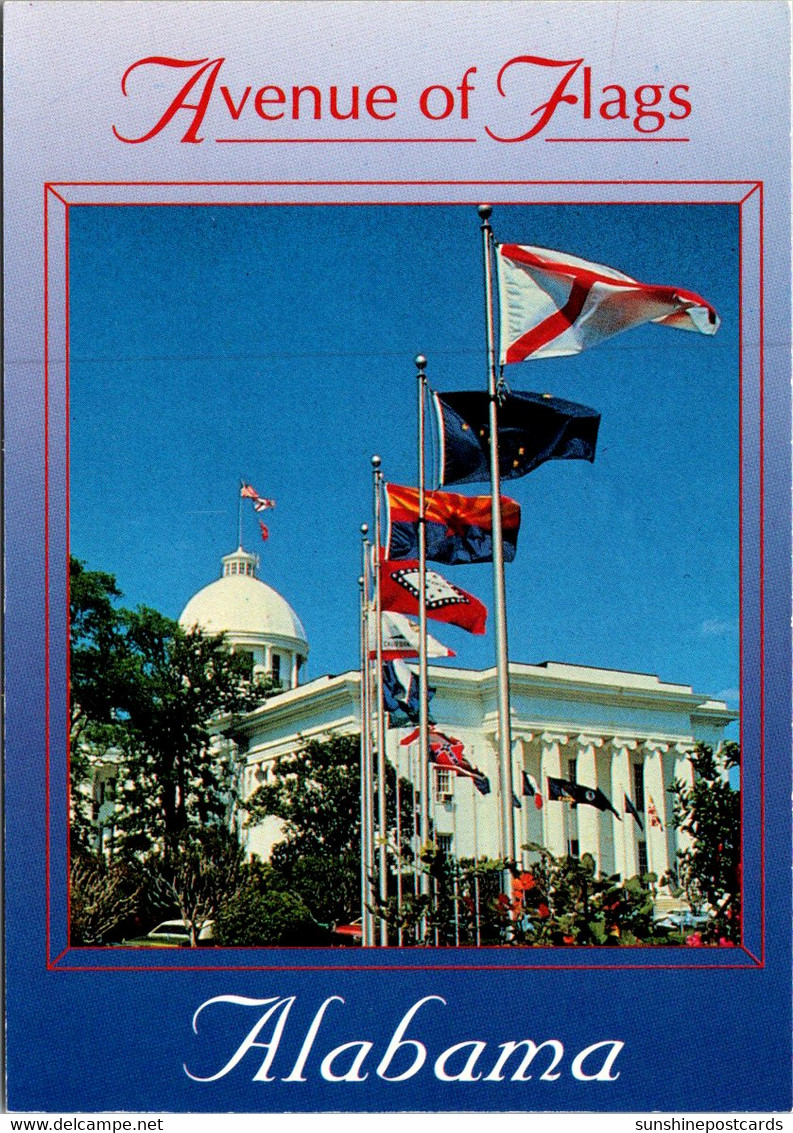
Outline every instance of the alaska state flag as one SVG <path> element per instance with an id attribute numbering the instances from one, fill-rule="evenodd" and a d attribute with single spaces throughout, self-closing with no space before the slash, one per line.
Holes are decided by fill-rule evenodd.
<path id="1" fill-rule="evenodd" d="M 531 246 L 500 244 L 496 250 L 501 331 L 500 360 L 502 364 L 578 353 L 630 328 L 649 322 L 708 335 L 716 334 L 720 318 L 711 305 L 694 292 L 679 288 L 644 284 L 614 269 L 569 254 Z"/>
<path id="2" fill-rule="evenodd" d="M 488 609 L 473 595 L 450 583 L 435 571 L 426 570 L 426 611 L 429 618 L 458 626 L 474 634 L 484 634 Z M 380 593 L 382 609 L 416 616 L 419 611 L 419 569 L 417 561 L 409 560 L 392 561 L 382 558 L 380 564 Z"/>
<path id="3" fill-rule="evenodd" d="M 491 496 L 467 496 L 441 491 L 426 491 L 425 498 L 426 553 L 429 560 L 450 565 L 466 564 L 492 561 L 493 555 Z M 386 494 L 388 505 L 387 556 L 389 560 L 414 559 L 418 557 L 419 493 L 417 488 L 386 483 Z M 504 561 L 512 561 L 515 557 L 520 518 L 520 504 L 502 495 L 501 500 L 503 551 Z"/>
<path id="4" fill-rule="evenodd" d="M 551 459 L 582 459 L 594 462 L 600 416 L 594 409 L 544 394 L 526 391 L 511 391 L 499 402 L 498 417 L 499 470 L 502 479 L 520 478 Z M 490 480 L 489 433 L 489 395 L 483 392 L 463 391 L 433 395 L 438 421 L 441 456 L 441 485 Z"/>

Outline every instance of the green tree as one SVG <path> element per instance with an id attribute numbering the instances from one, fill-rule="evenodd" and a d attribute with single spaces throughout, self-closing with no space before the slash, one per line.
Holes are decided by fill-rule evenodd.
<path id="1" fill-rule="evenodd" d="M 235 834 L 220 826 L 185 830 L 168 840 L 163 850 L 153 852 L 147 860 L 147 868 L 165 902 L 175 907 L 190 932 L 190 946 L 196 946 L 202 928 L 216 917 L 221 908 L 235 898 L 247 879 L 247 868 L 244 861 L 244 852 Z"/>
<path id="2" fill-rule="evenodd" d="M 129 863 L 108 863 L 103 857 L 83 851 L 72 853 L 70 864 L 70 942 L 74 945 L 93 945 L 103 943 L 106 938 L 135 911 L 142 886 L 142 879 Z"/>
<path id="3" fill-rule="evenodd" d="M 183 630 L 178 623 L 147 607 L 131 611 L 117 605 L 121 595 L 111 574 L 87 570 L 81 562 L 70 560 L 72 821 L 76 837 L 85 839 L 90 822 L 84 788 L 93 760 L 110 758 L 119 768 L 118 812 L 116 821 L 126 851 L 144 853 L 189 829 L 225 821 L 235 801 L 236 768 L 230 743 L 214 738 L 235 714 L 251 709 L 272 691 L 272 682 L 253 682 L 249 657 L 226 650 L 223 636 Z"/>
<path id="4" fill-rule="evenodd" d="M 689 758 L 694 770 L 694 782 L 690 786 L 678 780 L 672 785 L 673 805 L 672 825 L 690 837 L 692 844 L 677 854 L 676 876 L 693 912 L 708 912 L 710 922 L 702 933 L 692 935 L 703 943 L 740 942 L 740 902 L 741 818 L 740 791 L 730 784 L 730 770 L 740 767 L 740 746 L 728 740 L 714 753 L 712 747 L 700 742 Z"/>
<path id="5" fill-rule="evenodd" d="M 297 946 L 320 946 L 329 943 L 329 931 L 314 920 L 308 907 L 301 897 L 276 887 L 263 891 L 250 881 L 229 901 L 222 906 L 217 915 L 215 937 L 217 943 L 230 946 L 282 947 Z"/>
<path id="6" fill-rule="evenodd" d="M 360 735 L 337 735 L 326 741 L 309 740 L 298 751 L 274 759 L 268 779 L 246 803 L 248 825 L 256 824 L 271 815 L 283 822 L 284 838 L 274 847 L 269 861 L 282 880 L 284 886 L 302 899 L 318 922 L 343 923 L 360 916 Z M 401 818 L 403 860 L 410 860 L 410 785 L 402 779 Z M 395 828 L 396 773 L 387 765 L 387 809 L 389 829 Z M 393 847 L 388 859 L 393 866 Z"/>

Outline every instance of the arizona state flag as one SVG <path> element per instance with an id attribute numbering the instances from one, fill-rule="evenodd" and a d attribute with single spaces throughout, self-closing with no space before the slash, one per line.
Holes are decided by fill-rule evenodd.
<path id="1" fill-rule="evenodd" d="M 499 403 L 498 422 L 499 471 L 502 479 L 520 478 L 551 459 L 583 459 L 594 462 L 600 415 L 594 409 L 543 394 L 526 391 L 511 391 Z M 441 484 L 449 484 L 490 480 L 489 429 L 489 395 L 483 392 L 463 391 L 433 395 L 438 419 L 441 455 Z"/>
<path id="2" fill-rule="evenodd" d="M 474 596 L 449 582 L 438 573 L 428 570 L 426 574 L 426 611 L 429 618 L 458 626 L 474 634 L 484 634 L 488 609 Z M 380 564 L 380 596 L 382 609 L 416 616 L 419 611 L 419 570 L 417 561 L 410 560 L 392 561 L 382 558 Z"/>
<path id="3" fill-rule="evenodd" d="M 708 335 L 716 334 L 719 324 L 718 315 L 711 305 L 696 293 L 679 288 L 644 284 L 612 268 L 565 253 L 532 246 L 500 244 L 497 249 L 501 338 L 500 359 L 502 364 L 547 357 L 572 355 L 598 344 L 625 330 L 649 322 Z"/>
<path id="4" fill-rule="evenodd" d="M 467 496 L 443 491 L 426 491 L 425 498 L 426 553 L 429 560 L 450 565 L 466 564 L 492 561 L 493 555 L 491 496 Z M 386 495 L 388 503 L 387 556 L 390 560 L 414 559 L 418 556 L 419 489 L 393 484 L 386 484 Z M 501 496 L 503 555 L 506 562 L 515 558 L 520 518 L 520 506 L 515 500 Z"/>

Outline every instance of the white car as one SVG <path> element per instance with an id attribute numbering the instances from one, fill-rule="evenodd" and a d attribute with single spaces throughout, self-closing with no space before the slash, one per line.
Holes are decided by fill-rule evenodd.
<path id="1" fill-rule="evenodd" d="M 122 942 L 126 946 L 173 947 L 190 945 L 190 930 L 187 923 L 179 919 L 163 921 L 144 936 Z M 208 920 L 202 926 L 198 934 L 197 942 L 199 946 L 211 945 L 214 941 L 214 921 Z"/>

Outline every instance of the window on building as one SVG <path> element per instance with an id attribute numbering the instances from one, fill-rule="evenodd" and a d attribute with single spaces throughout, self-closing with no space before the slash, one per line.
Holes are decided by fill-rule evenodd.
<path id="1" fill-rule="evenodd" d="M 640 875 L 646 874 L 648 871 L 648 865 L 647 842 L 642 840 L 637 842 L 638 871 Z"/>
<path id="2" fill-rule="evenodd" d="M 576 782 L 576 776 L 577 772 L 576 767 L 576 760 L 572 758 L 568 760 L 568 780 L 572 782 Z"/>
<path id="3" fill-rule="evenodd" d="M 280 684 L 281 678 L 281 657 L 278 653 L 273 653 L 271 659 L 271 678 L 275 684 Z"/>
<path id="4" fill-rule="evenodd" d="M 568 853 L 570 857 L 578 859 L 580 855 L 580 847 L 578 839 L 570 839 L 568 843 Z"/>
<path id="5" fill-rule="evenodd" d="M 451 854 L 453 849 L 453 834 L 437 834 L 437 848 L 446 854 Z"/>
<path id="6" fill-rule="evenodd" d="M 634 803 L 637 809 L 640 813 L 644 811 L 645 806 L 644 789 L 644 767 L 642 763 L 638 763 L 633 765 Z"/>
<path id="7" fill-rule="evenodd" d="M 444 801 L 454 795 L 453 773 L 451 770 L 436 767 L 434 770 L 435 780 L 435 797 L 436 801 Z"/>

